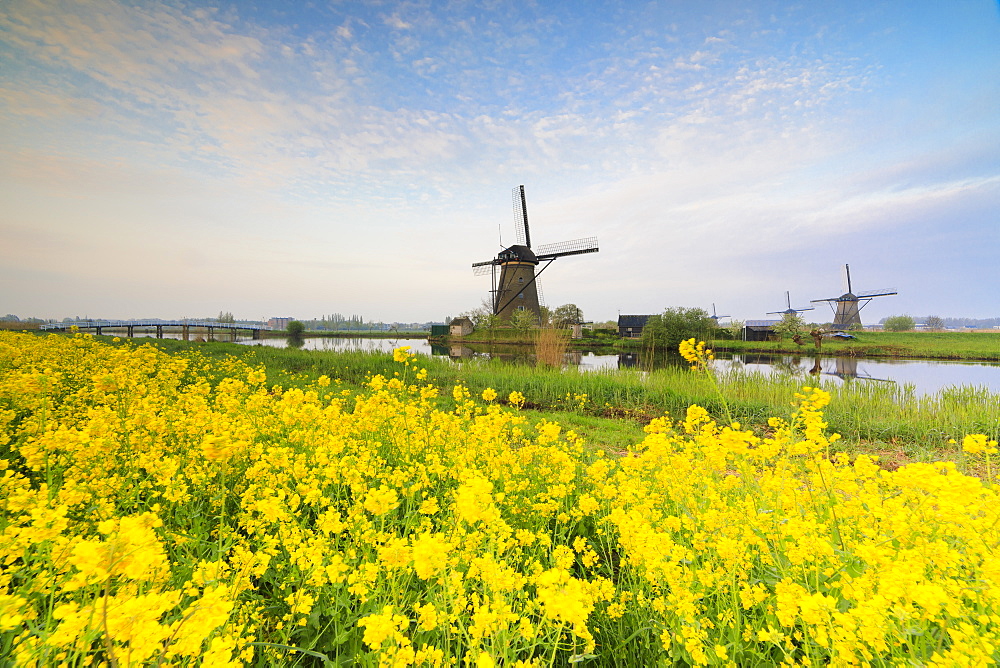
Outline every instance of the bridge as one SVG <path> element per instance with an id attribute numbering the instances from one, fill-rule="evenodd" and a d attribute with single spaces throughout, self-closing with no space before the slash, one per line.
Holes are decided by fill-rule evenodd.
<path id="1" fill-rule="evenodd" d="M 213 321 L 179 320 L 173 321 L 152 319 L 150 320 L 95 320 L 44 324 L 39 329 L 53 331 L 66 331 L 75 327 L 79 330 L 93 330 L 98 335 L 102 335 L 104 329 L 124 330 L 129 338 L 134 337 L 134 329 L 155 329 L 157 338 L 163 338 L 164 328 L 180 328 L 183 340 L 189 340 L 191 329 L 207 329 L 207 340 L 213 341 L 216 329 L 229 332 L 231 339 L 235 339 L 237 332 L 241 330 L 251 332 L 254 340 L 261 339 L 261 331 L 271 331 L 270 326 L 260 323 L 233 322 L 229 323 Z"/>

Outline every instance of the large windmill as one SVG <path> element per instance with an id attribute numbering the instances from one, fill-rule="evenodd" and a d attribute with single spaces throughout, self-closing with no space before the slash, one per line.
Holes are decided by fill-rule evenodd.
<path id="1" fill-rule="evenodd" d="M 797 309 L 791 307 L 790 296 L 790 292 L 786 290 L 786 303 L 787 307 L 785 310 L 776 312 L 768 312 L 767 314 L 771 315 L 773 314 L 782 315 L 791 314 L 796 315 L 799 313 L 810 310 L 814 310 L 815 307 L 801 308 Z"/>
<path id="2" fill-rule="evenodd" d="M 847 330 L 853 325 L 861 325 L 860 311 L 875 297 L 899 294 L 895 289 L 888 289 L 865 292 L 861 294 L 854 294 L 852 290 L 849 265 L 845 264 L 846 286 L 846 293 L 838 297 L 814 300 L 811 303 L 828 302 L 834 311 L 834 320 L 831 328 L 837 330 Z"/>
<path id="3" fill-rule="evenodd" d="M 523 184 L 513 189 L 513 203 L 517 244 L 502 249 L 494 259 L 472 264 L 475 275 L 492 274 L 492 299 L 493 313 L 507 322 L 516 311 L 526 310 L 532 312 L 536 318 L 540 318 L 537 277 L 558 257 L 599 252 L 597 237 L 591 237 L 540 246 L 536 252 L 532 248 L 524 190 Z M 541 263 L 545 265 L 536 271 L 536 267 Z M 498 266 L 500 270 L 498 280 L 497 273 Z"/>

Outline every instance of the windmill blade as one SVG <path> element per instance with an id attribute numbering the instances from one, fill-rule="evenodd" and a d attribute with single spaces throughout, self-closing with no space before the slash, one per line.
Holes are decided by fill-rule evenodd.
<path id="1" fill-rule="evenodd" d="M 526 208 L 526 201 L 524 191 L 524 185 L 513 188 L 512 195 L 516 236 L 519 244 L 531 248 L 530 233 L 528 223 L 528 218 Z"/>
<path id="2" fill-rule="evenodd" d="M 496 259 L 488 261 L 474 263 L 472 266 L 474 273 L 477 276 L 485 275 L 491 272 L 493 268 L 497 263 Z"/>
<path id="3" fill-rule="evenodd" d="M 584 238 L 544 245 L 539 248 L 536 257 L 540 260 L 551 259 L 557 257 L 595 252 L 599 252 L 598 241 L 596 237 Z"/>
<path id="4" fill-rule="evenodd" d="M 898 293 L 895 288 L 887 288 L 882 290 L 866 291 L 865 293 L 856 295 L 859 298 L 868 298 L 880 296 L 896 295 Z"/>

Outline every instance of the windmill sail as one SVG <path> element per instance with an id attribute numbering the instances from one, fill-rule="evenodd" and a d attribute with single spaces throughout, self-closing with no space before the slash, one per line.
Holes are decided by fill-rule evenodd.
<path id="1" fill-rule="evenodd" d="M 597 237 L 589 237 L 569 241 L 547 244 L 540 246 L 536 255 L 536 259 L 543 260 L 556 257 L 596 252 L 600 251 L 599 250 Z"/>
<path id="2" fill-rule="evenodd" d="M 513 188 L 512 195 L 515 223 L 515 231 L 518 244 L 531 248 L 530 233 L 528 225 L 528 220 L 524 190 L 524 185 Z"/>

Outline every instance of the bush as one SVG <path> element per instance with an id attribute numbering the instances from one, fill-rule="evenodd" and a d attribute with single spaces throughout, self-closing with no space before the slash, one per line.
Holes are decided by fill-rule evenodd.
<path id="1" fill-rule="evenodd" d="M 898 315 L 886 318 L 883 324 L 883 328 L 887 331 L 899 332 L 906 331 L 912 331 L 915 327 L 915 322 L 913 318 L 907 315 Z"/>
<path id="2" fill-rule="evenodd" d="M 647 321 L 642 334 L 642 341 L 645 346 L 676 352 L 678 346 L 681 341 L 694 337 L 700 339 L 710 338 L 710 334 L 715 328 L 715 323 L 705 310 L 698 308 L 673 307 L 665 310 L 663 314 L 651 316 Z"/>
<path id="3" fill-rule="evenodd" d="M 289 336 L 294 337 L 298 337 L 302 335 L 305 330 L 305 326 L 302 322 L 295 320 L 290 321 L 286 327 L 286 331 Z"/>

